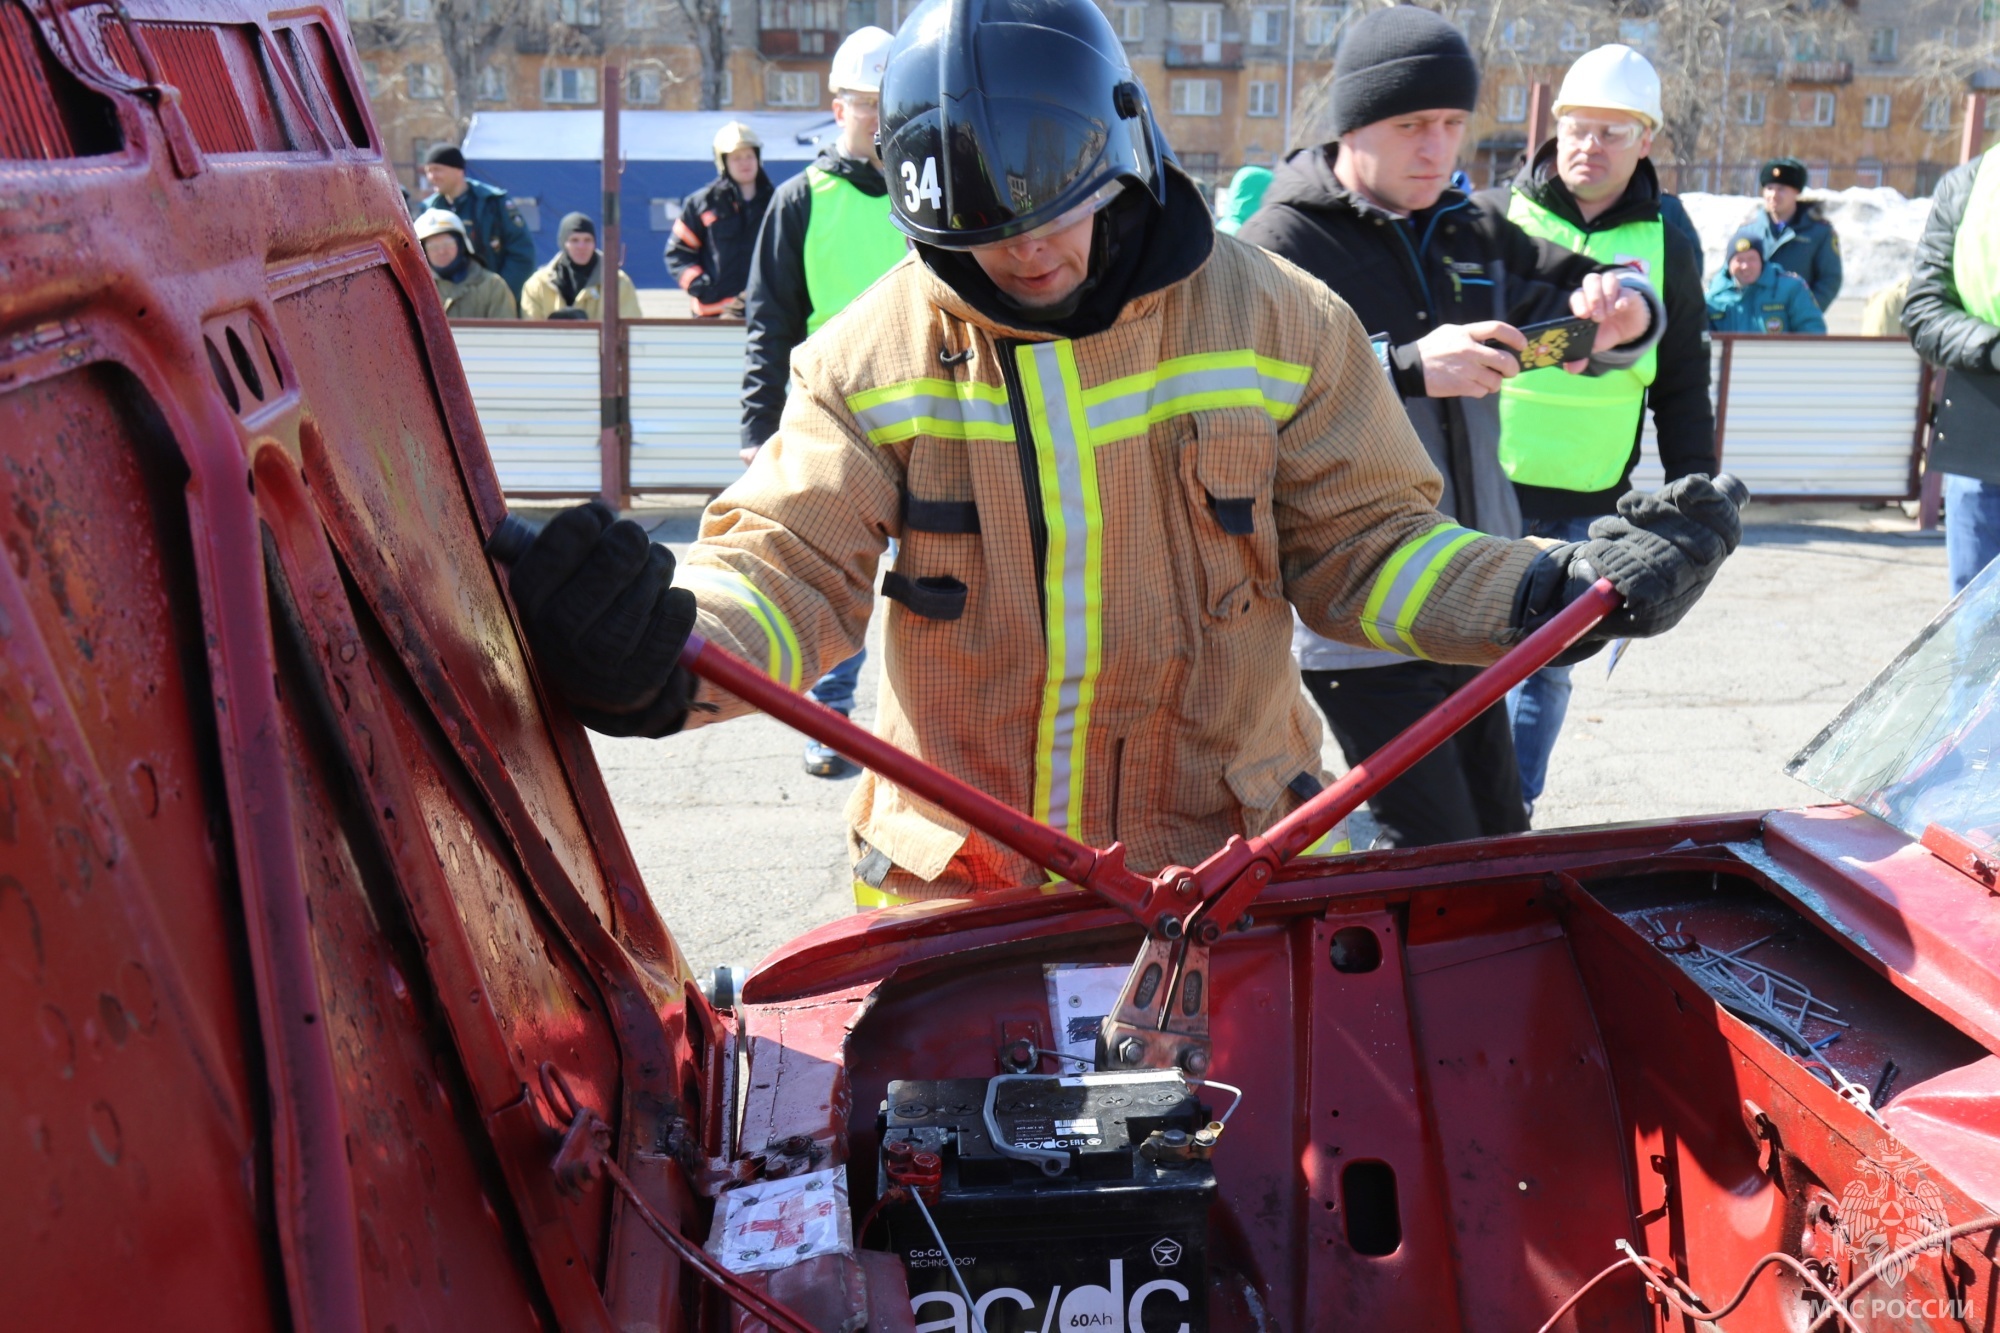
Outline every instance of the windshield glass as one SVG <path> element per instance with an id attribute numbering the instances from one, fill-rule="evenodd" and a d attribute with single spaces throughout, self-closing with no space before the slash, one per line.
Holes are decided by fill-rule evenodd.
<path id="1" fill-rule="evenodd" d="M 1824 730 L 1791 761 L 1786 771 L 1827 795 L 1874 813 L 1916 839 L 1933 822 L 1956 834 L 1983 853 L 2000 846 L 2000 658 L 2000 561 L 1988 567 Z"/>

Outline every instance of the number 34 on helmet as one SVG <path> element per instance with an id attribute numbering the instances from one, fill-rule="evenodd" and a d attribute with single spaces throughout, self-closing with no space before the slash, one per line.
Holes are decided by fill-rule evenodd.
<path id="1" fill-rule="evenodd" d="M 904 23 L 891 50 L 882 85 L 878 144 L 889 183 L 894 224 L 916 242 L 960 251 L 1007 241 L 1088 215 L 1125 188 L 1137 188 L 1164 202 L 1164 150 L 1148 101 L 1109 22 L 1092 0 L 927 0 Z"/>

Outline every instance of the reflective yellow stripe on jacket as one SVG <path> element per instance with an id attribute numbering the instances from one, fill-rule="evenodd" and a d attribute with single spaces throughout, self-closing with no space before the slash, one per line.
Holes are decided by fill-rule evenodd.
<path id="1" fill-rule="evenodd" d="M 1419 657 L 1424 656 L 1413 638 L 1412 628 L 1437 580 L 1457 552 L 1483 534 L 1445 522 L 1399 548 L 1384 563 L 1371 590 L 1360 621 L 1364 634 L 1377 648 Z"/>
<path id="2" fill-rule="evenodd" d="M 1086 740 L 1102 651 L 1102 516 L 1094 449 L 1146 434 L 1151 427 L 1179 415 L 1229 408 L 1260 408 L 1281 424 L 1295 415 L 1310 378 L 1310 367 L 1259 356 L 1251 348 L 1170 358 L 1150 370 L 1084 389 L 1070 341 L 1018 345 L 1015 355 L 1040 482 L 1040 500 L 1048 536 L 1046 578 L 1047 667 L 1036 745 L 1033 817 L 1067 833 L 1081 834 Z M 880 447 L 925 435 L 946 440 L 1012 442 L 1017 437 L 1004 385 L 925 377 L 865 391 L 845 400 L 868 441 Z"/>
<path id="3" fill-rule="evenodd" d="M 802 687 L 802 655 L 795 631 L 781 609 L 746 578 L 731 571 L 705 566 L 681 565 L 676 572 L 676 584 L 696 593 L 698 601 L 703 593 L 730 601 L 745 611 L 764 636 L 766 643 L 766 671 L 771 678 L 795 692 Z"/>

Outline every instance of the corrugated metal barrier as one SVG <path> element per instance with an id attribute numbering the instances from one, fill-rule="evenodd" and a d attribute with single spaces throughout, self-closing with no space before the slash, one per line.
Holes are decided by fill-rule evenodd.
<path id="1" fill-rule="evenodd" d="M 1722 335 L 1713 340 L 1712 388 L 1724 465 L 1763 500 L 1914 498 L 1926 375 L 1906 341 L 1894 338 Z M 480 323 L 454 325 L 458 346 L 503 487 L 510 495 L 594 494 L 600 485 L 598 358 L 595 326 L 582 323 Z M 719 491 L 742 473 L 738 450 L 744 333 L 741 323 L 703 320 L 641 320 L 625 324 L 631 442 L 629 478 L 632 491 Z M 1656 486 L 1661 478 L 1649 413 L 1635 485 Z"/>

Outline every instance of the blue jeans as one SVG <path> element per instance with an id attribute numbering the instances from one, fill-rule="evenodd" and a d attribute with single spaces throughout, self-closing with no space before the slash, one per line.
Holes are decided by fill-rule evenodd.
<path id="1" fill-rule="evenodd" d="M 2000 483 L 1947 473 L 1943 476 L 1944 518 L 1950 590 L 1954 597 L 1988 564 L 2000 555 Z"/>
<path id="2" fill-rule="evenodd" d="M 1523 799 L 1531 808 L 1544 790 L 1550 757 L 1565 718 L 1571 692 L 1570 666 L 1543 668 L 1510 692 L 1507 702 Z M 1527 535 L 1568 542 L 1584 540 L 1593 517 L 1528 521 Z"/>
<path id="3" fill-rule="evenodd" d="M 863 649 L 830 670 L 811 687 L 808 694 L 813 700 L 844 715 L 852 713 L 859 674 L 866 657 L 867 650 Z"/>

